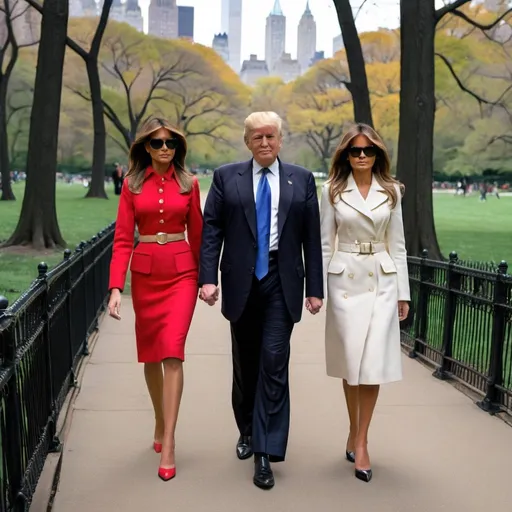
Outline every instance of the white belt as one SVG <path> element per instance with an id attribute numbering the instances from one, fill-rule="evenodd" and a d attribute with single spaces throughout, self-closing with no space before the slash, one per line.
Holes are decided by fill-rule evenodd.
<path id="1" fill-rule="evenodd" d="M 338 243 L 338 251 L 343 252 L 365 254 L 372 254 L 386 251 L 386 247 L 385 243 L 379 242 L 358 242 L 352 243 Z"/>

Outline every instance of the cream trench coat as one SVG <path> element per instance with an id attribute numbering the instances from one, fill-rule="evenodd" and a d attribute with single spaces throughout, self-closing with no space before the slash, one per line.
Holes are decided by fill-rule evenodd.
<path id="1" fill-rule="evenodd" d="M 387 194 L 374 177 L 366 201 L 362 196 L 351 173 L 341 198 L 332 205 L 329 200 L 329 185 L 324 183 L 321 201 L 321 230 L 325 288 L 327 292 L 325 342 L 327 376 L 347 379 L 349 385 L 369 384 L 381 384 L 401 380 L 402 376 L 399 322 L 397 301 L 410 301 L 409 282 L 400 198 L 395 208 L 390 209 Z M 356 251 L 369 241 L 376 243 L 376 254 L 367 254 L 346 251 Z M 401 194 L 397 185 L 399 199 Z"/>

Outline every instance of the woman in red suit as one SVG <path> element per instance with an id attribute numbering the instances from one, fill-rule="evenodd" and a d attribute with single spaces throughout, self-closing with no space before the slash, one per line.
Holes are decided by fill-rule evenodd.
<path id="1" fill-rule="evenodd" d="M 200 193 L 197 179 L 185 170 L 186 141 L 184 136 L 163 119 L 150 119 L 142 128 L 129 152 L 129 170 L 123 185 L 119 203 L 110 273 L 110 298 L 108 306 L 110 316 L 120 320 L 121 297 L 130 260 L 131 279 L 138 361 L 144 363 L 145 378 L 155 413 L 154 451 L 161 454 L 158 476 L 166 481 L 175 476 L 174 437 L 183 386 L 183 373 L 184 347 L 197 299 L 198 264 L 203 220 L 200 203 Z M 139 233 L 139 243 L 134 250 L 134 232 L 137 225 Z M 184 237 L 187 230 L 188 243 Z"/>

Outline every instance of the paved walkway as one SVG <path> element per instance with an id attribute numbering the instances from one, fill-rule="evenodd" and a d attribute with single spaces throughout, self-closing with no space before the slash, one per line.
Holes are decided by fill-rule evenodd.
<path id="1" fill-rule="evenodd" d="M 158 456 L 151 450 L 153 427 L 152 409 L 146 392 L 141 365 L 136 364 L 131 303 L 124 299 L 121 324 L 105 317 L 75 405 L 71 425 L 64 449 L 61 478 L 54 506 L 54 512 L 154 512 L 167 511 L 214 512 L 332 512 L 435 512 L 439 511 L 464 512 L 511 511 L 512 429 L 501 421 L 482 412 L 464 395 L 447 383 L 438 381 L 421 365 L 404 357 L 404 381 L 384 387 L 376 410 L 370 443 L 375 478 L 367 485 L 353 477 L 353 466 L 344 460 L 347 420 L 339 381 L 325 376 L 323 341 L 323 313 L 312 318 L 308 313 L 294 331 L 291 368 L 292 422 L 287 462 L 275 465 L 276 487 L 270 491 L 261 491 L 252 485 L 252 461 L 238 461 L 234 452 L 237 433 L 230 406 L 231 357 L 227 322 L 222 318 L 218 307 L 211 308 L 199 302 L 189 338 L 185 388 L 177 436 L 177 478 L 165 484 L 157 478 Z"/>

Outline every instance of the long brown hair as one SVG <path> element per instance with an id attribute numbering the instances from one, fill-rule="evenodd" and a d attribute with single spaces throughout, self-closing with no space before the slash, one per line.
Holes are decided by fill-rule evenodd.
<path id="1" fill-rule="evenodd" d="M 192 174 L 187 171 L 185 167 L 185 159 L 187 151 L 187 144 L 184 135 L 175 128 L 165 119 L 152 117 L 145 121 L 137 134 L 136 139 L 132 144 L 129 153 L 129 169 L 126 175 L 129 189 L 132 193 L 139 194 L 142 190 L 146 169 L 152 162 L 151 157 L 146 150 L 145 145 L 148 141 L 152 133 L 162 128 L 169 130 L 173 137 L 179 140 L 178 148 L 176 148 L 172 163 L 174 166 L 176 178 L 180 186 L 180 193 L 185 194 L 191 192 L 193 180 Z"/>
<path id="2" fill-rule="evenodd" d="M 328 181 L 330 185 L 329 194 L 330 203 L 334 205 L 335 200 L 340 196 L 347 186 L 347 182 L 352 170 L 349 160 L 348 150 L 353 139 L 359 135 L 365 135 L 377 149 L 377 156 L 373 167 L 372 172 L 378 182 L 384 189 L 391 203 L 391 208 L 394 208 L 399 199 L 395 185 L 399 186 L 402 196 L 404 192 L 404 186 L 398 181 L 392 177 L 390 172 L 391 164 L 387 149 L 382 139 L 376 131 L 368 125 L 363 123 L 357 123 L 349 128 L 342 138 L 333 156 L 328 177 Z"/>

